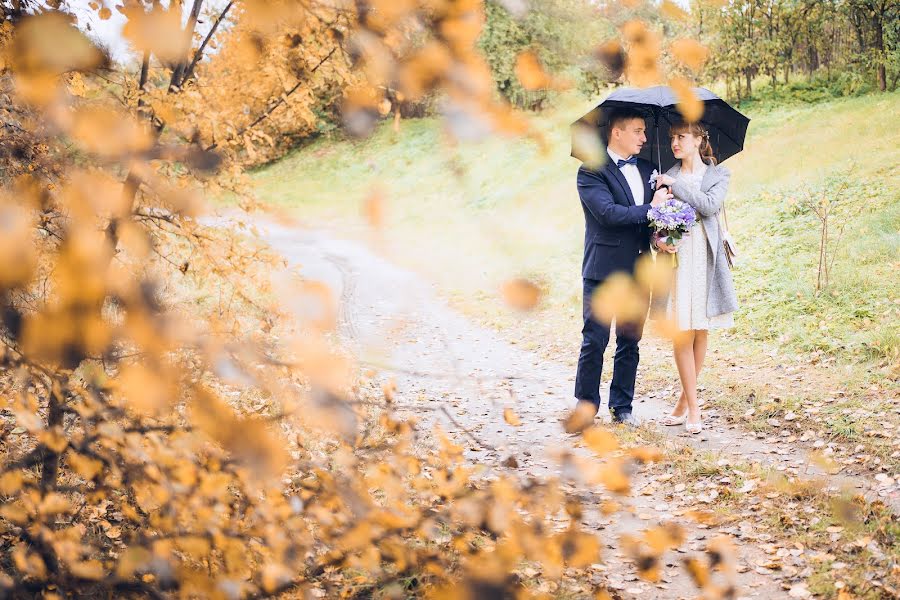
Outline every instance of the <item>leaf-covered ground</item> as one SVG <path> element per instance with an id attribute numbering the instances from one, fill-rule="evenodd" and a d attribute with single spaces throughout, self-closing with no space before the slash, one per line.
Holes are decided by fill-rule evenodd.
<path id="1" fill-rule="evenodd" d="M 736 586 L 742 598 L 809 597 L 813 594 L 834 595 L 845 588 L 862 597 L 882 597 L 896 586 L 896 523 L 881 502 L 867 503 L 862 494 L 874 500 L 882 489 L 877 482 L 829 473 L 829 462 L 785 438 L 749 435 L 718 408 L 707 410 L 708 430 L 699 438 L 649 423 L 636 432 L 604 427 L 585 437 L 566 435 L 561 422 L 571 408 L 570 391 L 574 374 L 568 365 L 520 348 L 448 307 L 418 275 L 394 266 L 356 242 L 334 240 L 310 230 L 262 224 L 263 237 L 303 273 L 327 282 L 341 300 L 342 338 L 371 370 L 362 388 L 370 398 L 388 394 L 399 416 L 418 421 L 418 453 L 432 456 L 442 447 L 436 426 L 458 447 L 462 467 L 472 474 L 475 485 L 488 488 L 502 476 L 514 475 L 526 487 L 529 481 L 562 479 L 564 489 L 582 502 L 581 525 L 605 542 L 601 560 L 590 565 L 590 580 L 579 579 L 576 571 L 523 563 L 516 573 L 529 588 L 558 596 L 587 597 L 600 586 L 625 599 L 650 594 L 662 598 L 692 597 L 696 586 L 686 565 L 703 573 L 719 545 L 733 546 L 733 564 L 717 575 L 717 583 Z M 672 388 L 640 394 L 637 412 L 648 419 L 663 415 Z M 674 523 L 683 528 L 677 548 L 654 548 L 656 536 Z M 331 583 L 346 586 L 349 575 L 341 569 L 330 574 Z M 558 516 L 558 532 L 565 532 L 571 516 Z M 650 569 L 659 569 L 655 583 L 643 580 Z M 397 581 L 378 593 L 393 594 Z M 886 499 L 900 506 L 895 494 Z M 823 576 L 834 569 L 835 579 Z"/>
<path id="2" fill-rule="evenodd" d="M 766 112 L 753 122 L 746 151 L 728 165 L 735 173 L 729 216 L 743 255 L 737 278 L 744 308 L 733 331 L 715 336 L 700 388 L 709 429 L 697 440 L 648 427 L 627 443 L 657 443 L 668 450 L 663 462 L 642 468 L 635 490 L 647 490 L 654 518 L 680 511 L 709 508 L 744 548 L 762 552 L 765 559 L 744 555 L 742 567 L 799 598 L 808 591 L 826 597 L 888 597 L 896 586 L 897 522 L 886 506 L 897 505 L 900 474 L 900 406 L 897 401 L 897 285 L 892 277 L 899 217 L 883 179 L 897 159 L 897 133 L 876 126 L 871 114 L 897 114 L 899 96 L 892 94 Z M 450 328 L 449 339 L 425 318 L 434 300 L 410 300 L 418 350 L 393 361 L 387 344 L 372 366 L 408 369 L 394 376 L 402 402 L 416 401 L 415 410 L 444 418 L 455 408 L 474 420 L 471 431 L 500 437 L 502 446 L 521 432 L 503 422 L 503 407 L 516 407 L 525 427 L 565 445 L 557 418 L 568 405 L 579 339 L 581 215 L 572 181 L 576 165 L 567 157 L 565 124 L 583 106 L 565 106 L 538 119 L 549 143 L 549 154 L 525 142 L 494 142 L 473 146 L 445 146 L 435 121 L 402 122 L 399 134 L 386 128 L 368 142 L 320 142 L 257 174 L 262 198 L 296 210 L 296 214 L 335 237 L 360 241 L 437 284 L 437 293 L 469 318 Z M 868 206 L 838 249 L 832 289 L 815 296 L 815 223 L 807 216 L 789 214 L 786 202 L 834 172 L 851 180 Z M 647 418 L 661 414 L 676 398 L 678 381 L 667 344 L 649 333 L 644 342 L 636 411 Z M 498 288 L 514 275 L 538 282 L 544 298 L 537 310 L 525 315 L 504 308 Z M 472 464 L 531 472 L 531 450 L 486 452 L 457 429 Z M 539 379 L 547 390 L 531 394 L 515 393 L 517 379 L 498 386 L 511 373 L 495 346 L 500 344 L 528 356 L 525 379 Z M 449 358 L 477 354 L 486 373 L 463 371 Z M 458 331 L 481 326 L 490 343 L 454 339 Z M 841 131 L 863 131 L 870 141 L 867 147 L 847 145 Z M 414 366 L 435 356 L 448 362 L 429 368 Z M 348 335 L 372 341 L 389 337 L 361 335 L 357 325 Z M 396 314 L 397 307 L 368 308 L 383 316 Z"/>

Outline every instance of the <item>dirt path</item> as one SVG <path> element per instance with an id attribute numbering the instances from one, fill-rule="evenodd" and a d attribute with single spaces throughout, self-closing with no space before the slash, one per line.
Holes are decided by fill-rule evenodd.
<path id="1" fill-rule="evenodd" d="M 561 428 L 559 420 L 571 407 L 574 373 L 570 367 L 548 361 L 509 343 L 447 307 L 420 278 L 385 261 L 358 243 L 331 239 L 317 233 L 280 225 L 258 224 L 264 238 L 306 277 L 326 282 L 341 299 L 341 334 L 363 363 L 379 369 L 385 379 L 393 378 L 397 385 L 396 402 L 401 412 L 416 415 L 427 429 L 437 423 L 465 448 L 466 459 L 484 467 L 483 477 L 514 473 L 520 476 L 560 477 L 557 458 L 562 450 L 585 453 Z M 625 599 L 650 594 L 654 598 L 694 598 L 697 590 L 686 574 L 677 551 L 668 553 L 662 581 L 655 585 L 638 580 L 633 564 L 619 551 L 616 540 L 621 533 L 637 533 L 660 522 L 673 520 L 687 527 L 686 550 L 702 550 L 708 540 L 719 534 L 715 527 L 700 526 L 679 515 L 691 507 L 665 485 L 639 472 L 633 479 L 633 494 L 624 499 L 629 510 L 606 518 L 596 509 L 585 513 L 585 524 L 605 537 L 609 551 L 593 571 L 598 581 L 604 581 Z M 681 428 L 661 428 L 676 447 L 687 443 L 716 453 L 720 460 L 737 459 L 769 465 L 787 474 L 803 476 L 821 473 L 802 450 L 791 451 L 736 429 L 709 409 L 704 415 L 709 428 L 700 436 L 686 436 Z M 755 535 L 754 523 L 742 522 L 725 530 L 737 539 L 739 560 L 737 582 L 740 598 L 804 597 L 786 591 L 801 580 L 796 569 L 770 571 L 764 536 Z M 666 413 L 669 402 L 663 391 L 644 393 L 634 410 L 641 419 L 654 420 Z M 568 483 L 589 508 L 612 496 L 574 481 Z M 849 485 L 863 493 L 873 493 L 863 481 L 847 478 L 830 478 L 833 489 Z M 518 427 L 509 426 L 503 419 L 503 408 L 512 407 L 523 423 Z M 685 497 L 702 509 L 702 498 Z M 517 467 L 507 466 L 509 456 L 515 457 Z"/>

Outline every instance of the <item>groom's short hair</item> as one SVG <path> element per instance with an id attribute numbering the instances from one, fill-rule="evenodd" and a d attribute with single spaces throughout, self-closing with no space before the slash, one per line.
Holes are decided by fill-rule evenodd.
<path id="1" fill-rule="evenodd" d="M 625 121 L 629 121 L 636 118 L 645 119 L 646 117 L 645 113 L 637 109 L 629 107 L 620 107 L 618 108 L 613 108 L 609 113 L 608 122 L 610 130 L 616 127 L 620 127 Z"/>

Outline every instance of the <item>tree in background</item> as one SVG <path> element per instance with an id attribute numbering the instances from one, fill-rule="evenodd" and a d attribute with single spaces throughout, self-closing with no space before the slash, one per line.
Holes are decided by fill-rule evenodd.
<path id="1" fill-rule="evenodd" d="M 753 80 L 759 74 L 767 75 L 772 88 L 777 87 L 779 72 L 786 85 L 792 72 L 803 71 L 810 80 L 822 75 L 835 94 L 860 93 L 872 88 L 882 91 L 895 90 L 898 74 L 897 23 L 900 9 L 897 2 L 889 0 L 747 0 L 727 2 L 711 0 L 696 0 L 692 3 L 691 18 L 699 35 L 707 36 L 711 50 L 711 60 L 706 74 L 713 79 L 724 78 L 730 94 L 739 100 L 753 95 Z"/>
<path id="2" fill-rule="evenodd" d="M 600 41 L 609 37 L 614 31 L 612 24 L 587 0 L 552 0 L 532 3 L 533 7 L 524 14 L 514 15 L 495 0 L 489 0 L 485 5 L 486 22 L 478 46 L 490 66 L 497 91 L 515 106 L 531 109 L 541 109 L 553 93 L 545 89 L 526 89 L 516 72 L 523 53 L 532 53 L 547 71 L 568 77 L 580 82 L 586 77 L 591 68 L 589 60 L 592 50 Z"/>

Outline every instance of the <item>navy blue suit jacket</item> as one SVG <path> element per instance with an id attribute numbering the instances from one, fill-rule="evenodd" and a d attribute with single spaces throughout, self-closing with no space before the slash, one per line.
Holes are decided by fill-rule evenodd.
<path id="1" fill-rule="evenodd" d="M 577 186 L 586 222 L 582 276 L 586 279 L 602 280 L 615 271 L 633 273 L 639 254 L 650 250 L 650 230 L 647 216 L 654 191 L 649 182 L 653 167 L 652 163 L 638 158 L 637 166 L 645 186 L 644 203 L 639 206 L 635 204 L 632 192 L 625 177 L 611 160 L 596 171 L 581 166 L 577 176 Z"/>

